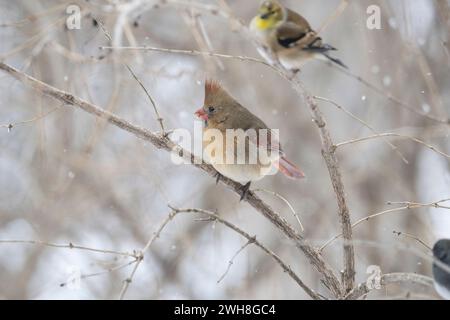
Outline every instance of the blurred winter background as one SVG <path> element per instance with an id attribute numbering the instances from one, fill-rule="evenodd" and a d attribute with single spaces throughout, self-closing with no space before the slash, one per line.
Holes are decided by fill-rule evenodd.
<path id="1" fill-rule="evenodd" d="M 285 80 L 264 65 L 249 62 L 169 53 L 101 50 L 99 46 L 110 45 L 96 20 L 102 21 L 112 36 L 114 46 L 147 45 L 160 48 L 189 49 L 259 57 L 250 40 L 219 12 L 224 12 L 248 24 L 261 1 L 215 0 L 159 0 L 136 1 L 114 0 L 69 1 L 57 0 L 0 0 L 0 59 L 45 82 L 72 93 L 113 112 L 138 125 L 156 131 L 160 129 L 146 95 L 122 63 L 129 64 L 155 99 L 167 128 L 194 128 L 193 112 L 202 105 L 204 77 L 217 78 L 240 101 L 272 127 L 281 129 L 281 140 L 289 157 L 303 168 L 309 178 L 300 182 L 290 181 L 277 174 L 252 186 L 277 192 L 290 201 L 305 226 L 304 236 L 318 247 L 340 231 L 335 198 L 321 153 L 320 138 L 306 106 Z M 142 248 L 169 213 L 168 205 L 218 210 L 220 215 L 253 235 L 279 255 L 312 288 L 327 294 L 315 271 L 298 251 L 273 225 L 231 191 L 194 167 L 172 164 L 169 154 L 76 108 L 64 106 L 18 82 L 5 73 L 0 73 L 0 240 L 38 240 L 58 244 L 72 243 L 89 247 L 131 252 Z M 450 21 L 449 0 L 350 1 L 333 19 L 329 18 L 344 1 L 285 0 L 281 2 L 305 16 L 316 30 L 328 20 L 329 24 L 321 33 L 325 41 L 339 48 L 336 54 L 353 72 L 383 90 L 383 95 L 323 62 L 311 62 L 299 76 L 313 94 L 331 99 L 382 132 L 416 137 L 446 153 L 450 153 L 449 126 L 406 109 L 386 98 L 389 94 L 423 114 L 446 120 L 450 114 Z M 150 248 L 125 298 L 152 299 L 258 299 L 299 299 L 308 297 L 271 258 L 252 245 L 239 254 L 225 278 L 217 283 L 234 254 L 247 240 L 218 224 L 197 221 L 199 216 L 181 214 L 174 219 Z M 401 205 L 389 205 L 390 201 L 428 203 L 450 198 L 449 158 L 413 141 L 389 137 L 409 164 L 381 138 L 342 146 L 338 151 L 352 221 Z M 132 260 L 128 257 L 64 248 L 0 242 L 0 298 L 39 299 L 116 299 L 124 282 L 133 266 L 107 272 Z M 383 272 L 412 272 L 431 276 L 429 251 L 416 240 L 393 232 L 405 232 L 431 245 L 440 237 L 450 237 L 450 210 L 426 207 L 389 213 L 360 224 L 354 230 L 358 282 L 365 282 L 367 266 L 378 265 Z M 373 135 L 370 130 L 332 105 L 320 101 L 335 143 Z M 432 289 L 415 286 L 391 286 L 370 294 L 368 298 L 438 298 Z M 337 270 L 342 269 L 342 245 L 338 239 L 324 250 L 325 259 Z M 264 192 L 260 195 L 298 230 L 298 224 L 286 204 Z M 66 8 L 73 3 L 81 8 L 81 29 L 68 30 Z M 377 5 L 381 10 L 381 30 L 369 30 L 366 25 L 368 6 Z M 59 286 L 75 276 L 96 274 L 73 286 Z"/>

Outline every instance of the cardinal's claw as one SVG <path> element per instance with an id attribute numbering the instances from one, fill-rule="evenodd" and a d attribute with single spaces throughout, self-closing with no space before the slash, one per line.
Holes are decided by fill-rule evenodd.
<path id="1" fill-rule="evenodd" d="M 218 184 L 222 176 L 219 172 L 216 172 L 215 176 L 216 178 L 216 186 Z"/>
<path id="2" fill-rule="evenodd" d="M 248 195 L 251 183 L 252 182 L 248 182 L 248 183 L 244 185 L 241 189 L 242 193 L 240 200 L 240 201 L 244 200 L 247 196 Z"/>

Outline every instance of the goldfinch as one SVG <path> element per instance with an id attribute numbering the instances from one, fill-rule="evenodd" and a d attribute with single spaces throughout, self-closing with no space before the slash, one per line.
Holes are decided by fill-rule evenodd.
<path id="1" fill-rule="evenodd" d="M 290 178 L 295 179 L 303 178 L 304 174 L 293 164 L 284 157 L 284 153 L 280 146 L 275 132 L 269 129 L 265 123 L 240 104 L 216 81 L 207 80 L 205 84 L 205 96 L 204 105 L 194 114 L 205 123 L 203 134 L 204 158 L 218 171 L 217 182 L 222 175 L 245 185 L 243 189 L 241 200 L 244 198 L 250 187 L 251 182 L 259 180 L 265 176 L 274 173 L 277 169 Z M 245 134 L 239 137 L 238 132 Z"/>
<path id="2" fill-rule="evenodd" d="M 338 50 L 328 44 L 324 44 L 321 39 L 314 30 L 312 30 L 308 22 L 305 18 L 293 11 L 282 6 L 278 1 L 272 0 L 266 0 L 260 5 L 258 15 L 253 18 L 250 24 L 250 29 L 258 41 L 266 48 L 258 48 L 258 50 L 263 57 L 270 62 L 273 62 L 271 57 L 267 54 L 266 50 L 269 50 L 271 54 L 275 56 L 284 67 L 289 70 L 296 71 L 300 70 L 304 63 L 312 59 L 329 60 L 345 68 L 347 68 L 341 61 L 329 55 L 330 51 Z"/>

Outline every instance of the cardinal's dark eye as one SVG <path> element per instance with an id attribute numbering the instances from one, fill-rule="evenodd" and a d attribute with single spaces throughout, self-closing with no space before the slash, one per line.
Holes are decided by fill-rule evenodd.
<path id="1" fill-rule="evenodd" d="M 214 113 L 215 112 L 215 108 L 211 106 L 209 107 L 208 108 L 208 112 L 210 113 Z"/>

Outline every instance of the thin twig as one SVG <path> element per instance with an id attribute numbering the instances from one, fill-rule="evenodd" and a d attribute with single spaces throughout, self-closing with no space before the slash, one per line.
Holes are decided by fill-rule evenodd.
<path id="1" fill-rule="evenodd" d="M 138 251 L 137 261 L 133 268 L 131 273 L 128 278 L 124 280 L 122 288 L 119 296 L 119 300 L 123 299 L 129 287 L 139 266 L 143 260 L 146 252 L 160 235 L 163 230 L 167 225 L 175 216 L 177 213 L 172 211 L 166 218 L 163 222 L 158 229 L 148 241 L 142 250 Z"/>
<path id="2" fill-rule="evenodd" d="M 341 1 L 338 6 L 334 11 L 324 22 L 320 27 L 316 30 L 318 34 L 322 33 L 337 17 L 343 13 L 348 6 L 349 4 L 349 0 L 341 0 Z"/>
<path id="3" fill-rule="evenodd" d="M 0 128 L 7 128 L 9 132 L 10 131 L 16 126 L 26 124 L 40 120 L 46 117 L 55 111 L 61 108 L 62 105 L 60 105 L 52 109 L 45 113 L 31 119 L 21 121 L 13 123 L 5 124 L 0 124 Z"/>
<path id="4" fill-rule="evenodd" d="M 327 98 L 316 96 L 313 97 L 318 100 L 327 102 L 333 105 L 348 115 L 352 118 L 359 122 L 373 133 L 377 135 L 379 134 L 374 128 L 365 121 L 355 115 L 343 107 L 332 100 Z M 383 139 L 385 142 L 387 144 L 399 155 L 403 162 L 407 164 L 410 163 L 398 149 L 398 147 L 393 144 L 388 140 L 387 139 Z M 334 146 L 337 147 L 337 145 Z"/>
<path id="5" fill-rule="evenodd" d="M 137 262 L 139 260 L 136 258 L 132 260 L 127 262 L 113 267 L 103 271 L 89 274 L 83 274 L 80 276 L 80 280 L 84 280 L 85 279 L 99 276 L 123 269 Z M 60 287 L 63 287 L 67 285 L 69 283 L 67 282 L 62 282 L 64 283 L 60 283 Z"/>
<path id="6" fill-rule="evenodd" d="M 139 50 L 159 52 L 168 53 L 207 56 L 218 57 L 226 59 L 230 59 L 253 62 L 255 63 L 262 64 L 274 70 L 286 79 L 291 82 L 293 76 L 287 76 L 277 67 L 261 59 L 246 56 L 234 55 L 230 55 L 211 52 L 206 52 L 194 50 L 186 50 L 162 48 L 147 46 L 123 46 L 119 47 L 107 46 L 100 46 L 99 49 L 120 50 Z M 414 108 L 394 97 L 392 95 L 386 94 L 382 90 L 360 77 L 353 74 L 345 69 L 337 67 L 333 64 L 332 66 L 343 72 L 350 77 L 354 78 L 379 94 L 385 97 L 403 108 L 413 112 L 430 120 L 445 124 L 450 124 L 450 119 L 445 120 L 429 115 Z"/>
<path id="7" fill-rule="evenodd" d="M 275 260 L 281 267 L 312 299 L 320 300 L 323 298 L 313 290 L 306 285 L 293 271 L 290 266 L 283 262 L 273 251 L 269 249 L 260 242 L 254 237 L 251 236 L 246 232 L 241 229 L 235 225 L 225 220 L 220 216 L 216 213 L 207 210 L 190 208 L 186 209 L 180 209 L 172 208 L 172 210 L 181 213 L 193 213 L 202 214 L 207 216 L 214 221 L 216 221 L 229 228 L 233 230 L 239 234 L 247 239 L 248 241 L 253 243 L 263 251 Z"/>
<path id="8" fill-rule="evenodd" d="M 390 201 L 385 204 L 390 205 L 397 205 L 416 206 L 432 206 L 436 208 L 450 209 L 450 207 L 441 205 L 443 203 L 448 202 L 450 201 L 450 197 L 449 199 L 445 199 L 429 204 L 425 204 L 416 202 L 406 201 L 400 202 Z"/>
<path id="9" fill-rule="evenodd" d="M 442 200 L 435 202 L 425 204 L 408 202 L 398 203 L 396 204 L 404 204 L 404 206 L 397 208 L 390 209 L 375 213 L 360 219 L 351 225 L 352 229 L 359 225 L 370 220 L 380 216 L 395 212 L 398 212 L 411 209 L 423 208 L 428 207 L 433 208 L 437 208 L 450 209 L 450 207 L 441 206 L 440 203 L 444 202 L 449 201 L 447 198 L 446 200 Z M 342 234 L 337 234 L 326 242 L 320 247 L 319 252 L 321 252 L 327 247 L 334 241 L 342 236 Z M 392 201 L 387 204 L 394 204 Z"/>
<path id="10" fill-rule="evenodd" d="M 165 132 L 165 131 L 163 123 L 163 119 L 160 115 L 158 109 L 154 100 L 142 82 L 138 77 L 136 74 L 128 64 L 124 62 L 121 63 L 127 68 L 127 69 L 135 80 L 137 81 L 140 86 L 144 91 L 150 102 L 152 106 L 156 116 L 156 120 L 158 121 L 162 132 L 164 136 Z M 97 20 L 101 29 L 108 40 L 111 42 L 113 41 L 111 36 L 106 28 L 103 23 L 99 20 Z"/>
<path id="11" fill-rule="evenodd" d="M 401 236 L 412 239 L 416 241 L 424 247 L 430 251 L 432 251 L 432 248 L 424 242 L 424 241 L 417 237 L 411 234 L 405 232 L 395 231 L 394 229 L 393 233 L 400 237 Z"/>
<path id="12" fill-rule="evenodd" d="M 380 281 L 381 286 L 385 287 L 390 284 L 394 284 L 413 283 L 428 287 L 433 289 L 433 279 L 426 276 L 413 273 L 393 273 L 382 275 Z M 345 300 L 356 300 L 374 290 L 374 288 L 369 288 L 366 282 L 361 283 L 346 295 Z"/>
<path id="13" fill-rule="evenodd" d="M 234 19 L 231 15 L 230 13 L 223 11 L 225 10 L 220 10 L 220 7 L 216 5 L 207 4 L 189 0 L 160 0 L 160 3 L 163 4 L 167 3 L 168 4 L 177 5 L 191 9 L 194 9 L 204 11 L 209 13 L 215 16 L 219 15 L 229 20 L 233 20 Z"/>
<path id="14" fill-rule="evenodd" d="M 312 298 L 316 300 L 321 300 L 320 296 L 302 282 L 302 280 L 293 272 L 291 268 L 284 263 L 278 256 L 269 249 L 268 249 L 253 237 L 235 225 L 223 219 L 216 213 L 210 211 L 199 209 L 178 209 L 169 205 L 171 211 L 168 217 L 163 222 L 141 251 L 138 251 L 137 260 L 129 277 L 124 282 L 119 298 L 121 300 L 123 299 L 129 287 L 140 264 L 144 258 L 144 256 L 151 246 L 171 220 L 179 213 L 191 213 L 207 215 L 209 220 L 217 221 L 222 224 L 233 230 L 247 239 L 247 243 L 239 250 L 231 260 L 225 273 L 218 282 L 222 280 L 228 272 L 236 256 L 249 245 L 253 243 L 274 259 L 282 267 L 284 271 L 288 273 L 294 281 L 296 281 L 303 290 Z"/>
<path id="15" fill-rule="evenodd" d="M 191 8 L 190 12 L 186 14 L 187 24 L 191 27 L 191 31 L 198 44 L 199 48 L 203 51 L 213 51 L 213 46 L 211 42 L 207 31 L 201 18 L 201 15 Z M 221 60 L 217 57 L 213 57 L 215 62 L 219 68 L 222 72 L 225 68 Z M 209 62 L 206 56 L 204 61 Z"/>
<path id="16" fill-rule="evenodd" d="M 327 64 L 336 69 L 350 77 L 355 79 L 383 97 L 404 109 L 412 112 L 420 116 L 432 121 L 448 125 L 450 125 L 450 118 L 446 119 L 441 119 L 436 116 L 427 114 L 427 113 L 413 107 L 404 102 L 390 94 L 385 93 L 384 91 L 361 77 L 354 74 L 349 70 L 336 66 L 333 64 Z"/>
<path id="17" fill-rule="evenodd" d="M 37 33 L 33 36 L 22 42 L 16 47 L 0 55 L 0 60 L 4 60 L 20 52 L 34 44 L 44 37 L 48 36 L 48 35 L 55 26 L 61 25 L 66 22 L 66 17 L 62 17 L 51 23 L 50 24 L 39 29 L 39 32 Z"/>
<path id="18" fill-rule="evenodd" d="M 39 245 L 48 247 L 61 248 L 75 249 L 80 250 L 95 252 L 107 254 L 111 254 L 130 257 L 136 258 L 135 254 L 124 252 L 112 250 L 108 250 L 102 249 L 92 248 L 84 246 L 76 245 L 72 243 L 64 244 L 58 244 L 37 240 L 0 240 L 0 244 L 26 244 Z"/>
<path id="19" fill-rule="evenodd" d="M 40 18 L 45 17 L 55 12 L 64 10 L 67 6 L 67 3 L 61 3 L 45 10 L 37 13 L 31 14 L 19 20 L 11 22 L 4 22 L 0 23 L 0 27 L 19 27 L 27 23 L 36 21 L 36 20 Z"/>
<path id="20" fill-rule="evenodd" d="M 231 9 L 226 0 L 218 0 L 219 4 L 219 5 L 223 10 L 229 17 L 229 21 L 231 30 L 233 31 L 237 31 L 243 27 L 241 22 L 235 17 Z"/>
<path id="21" fill-rule="evenodd" d="M 380 133 L 371 136 L 360 138 L 342 142 L 335 145 L 336 148 L 356 143 L 374 139 L 381 138 L 390 137 L 394 137 L 406 139 L 416 142 L 441 155 L 448 159 L 450 159 L 450 155 L 423 141 L 417 138 L 410 136 L 401 134 L 393 133 Z"/>
<path id="22" fill-rule="evenodd" d="M 256 192 L 261 191 L 259 192 L 264 192 L 272 195 L 278 198 L 284 202 L 285 202 L 293 214 L 299 224 L 300 227 L 302 232 L 304 231 L 304 228 L 299 217 L 299 216 L 293 207 L 288 200 L 279 194 L 273 191 L 262 189 L 255 189 L 254 191 Z"/>
<path id="23" fill-rule="evenodd" d="M 163 48 L 147 46 L 123 46 L 119 47 L 107 46 L 100 46 L 99 49 L 124 50 L 136 50 L 151 51 L 165 53 L 180 54 L 196 56 L 206 56 L 217 57 L 227 59 L 246 61 L 262 64 L 272 68 L 272 65 L 263 60 L 256 58 L 246 56 L 236 55 L 230 55 L 211 52 L 194 50 L 187 50 L 175 49 Z"/>
<path id="24" fill-rule="evenodd" d="M 217 283 L 220 283 L 226 276 L 230 270 L 234 262 L 234 260 L 246 247 L 255 242 L 256 237 L 253 238 L 248 240 L 233 256 L 230 260 L 229 259 L 228 265 L 226 270 L 217 281 Z"/>

